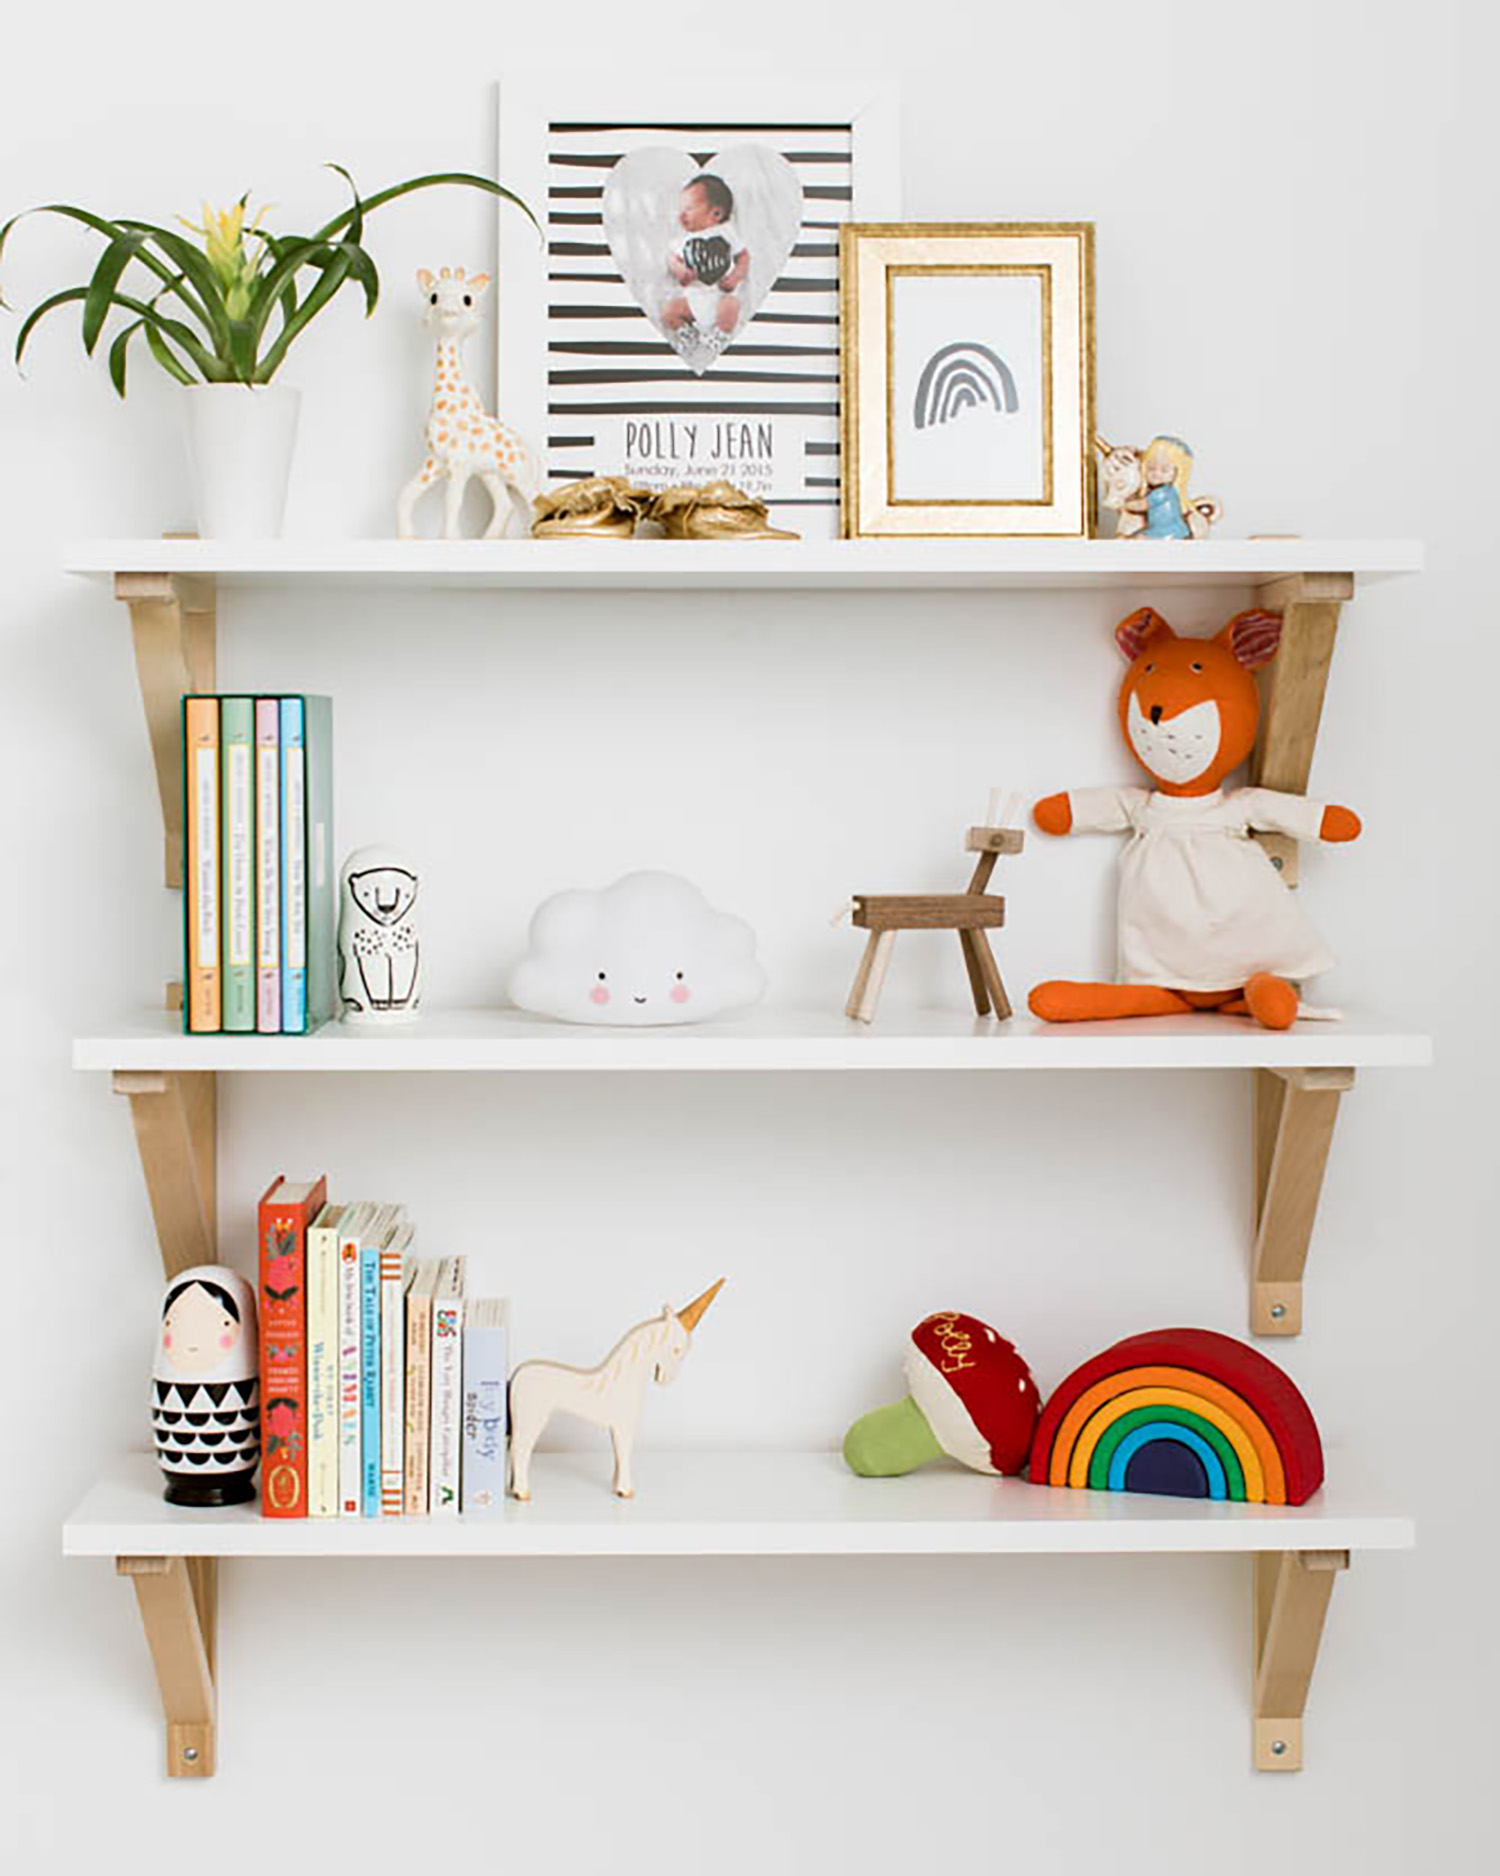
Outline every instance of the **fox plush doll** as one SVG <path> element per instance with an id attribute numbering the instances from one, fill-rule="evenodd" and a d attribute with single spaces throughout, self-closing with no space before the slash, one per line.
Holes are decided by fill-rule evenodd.
<path id="1" fill-rule="evenodd" d="M 1299 1013 L 1298 983 L 1335 962 L 1260 846 L 1249 838 L 1252 829 L 1335 843 L 1356 839 L 1362 823 L 1351 810 L 1268 789 L 1222 790 L 1223 780 L 1251 753 L 1260 713 L 1253 672 L 1277 654 L 1282 628 L 1279 616 L 1258 609 L 1239 613 L 1212 639 L 1181 638 L 1148 606 L 1123 619 L 1114 636 L 1129 665 L 1119 693 L 1118 714 L 1124 740 L 1155 788 L 1093 788 L 1051 795 L 1034 804 L 1034 821 L 1045 833 L 1120 832 L 1132 835 L 1122 856 L 1118 912 L 1118 983 L 1049 981 L 1034 988 L 1028 1001 L 1035 1016 L 1055 1022 L 1166 1015 L 1202 1009 L 1249 1015 L 1270 1029 L 1288 1029 Z"/>

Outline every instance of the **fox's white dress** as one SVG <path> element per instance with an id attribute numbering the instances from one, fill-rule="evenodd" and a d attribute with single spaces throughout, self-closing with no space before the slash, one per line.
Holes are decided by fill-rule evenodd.
<path id="1" fill-rule="evenodd" d="M 1249 838 L 1252 829 L 1312 840 L 1319 837 L 1325 805 L 1296 795 L 1258 788 L 1180 798 L 1137 787 L 1069 790 L 1073 831 L 1130 832 L 1122 857 L 1118 910 L 1118 978 L 1122 982 L 1210 992 L 1236 989 L 1261 970 L 1298 982 L 1333 967 L 1335 957 L 1312 927 L 1261 846 Z"/>

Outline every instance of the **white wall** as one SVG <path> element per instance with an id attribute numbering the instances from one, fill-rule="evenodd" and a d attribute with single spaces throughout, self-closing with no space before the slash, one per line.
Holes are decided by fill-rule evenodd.
<path id="1" fill-rule="evenodd" d="M 1125 1872 L 1475 1869 L 1496 1740 L 1479 1670 L 1496 1643 L 1485 1435 L 1492 1395 L 1495 819 L 1487 807 L 1497 655 L 1480 494 L 1493 452 L 1492 25 L 1462 3 L 910 9 L 849 4 L 663 9 L 293 6 L 159 15 L 88 1 L 8 21 L 0 211 L 56 198 L 158 215 L 254 187 L 292 224 L 336 201 L 324 159 L 347 162 L 367 187 L 425 168 L 489 163 L 500 67 L 586 48 L 598 63 L 672 53 L 723 71 L 884 63 L 902 76 L 907 214 L 917 218 L 1091 217 L 1098 222 L 1100 419 L 1115 433 L 1185 432 L 1237 532 L 1426 536 L 1433 572 L 1362 595 L 1341 638 L 1314 787 L 1366 814 L 1361 844 L 1306 860 L 1306 896 L 1345 959 L 1328 994 L 1433 1027 L 1441 1059 L 1432 1075 L 1369 1074 L 1346 1105 L 1315 1244 L 1305 1337 L 1278 1349 L 1334 1442 L 1368 1456 L 1421 1521 L 1417 1553 L 1363 1560 L 1338 1587 L 1309 1715 L 1309 1771 L 1276 1781 L 1249 1772 L 1247 1565 L 1207 1560 L 227 1566 L 223 1573 L 221 1775 L 208 1786 L 167 1785 L 150 1667 L 127 1593 L 104 1565 L 60 1564 L 58 1523 L 110 1453 L 141 1441 L 157 1255 L 124 1107 L 66 1061 L 89 1012 L 150 1002 L 173 964 L 175 903 L 158 887 L 160 831 L 123 617 L 56 567 L 70 534 L 151 534 L 188 516 L 169 391 L 144 369 L 123 409 L 63 318 L 38 337 L 25 383 L 0 368 L 5 837 L 23 897 L 3 925 L 5 1339 L 5 1735 L 0 1834 L 28 1873 L 203 1859 L 234 1876 L 292 1844 L 290 1869 L 355 1846 L 380 1870 L 442 1838 L 474 1867 L 886 1871 L 928 1862 Z M 893 1391 L 900 1337 L 926 1309 L 957 1302 L 1015 1335 L 1045 1387 L 1117 1335 L 1174 1320 L 1243 1329 L 1249 1089 L 1187 1077 L 887 1081 L 231 1082 L 223 1096 L 222 1223 L 228 1255 L 249 1268 L 253 1196 L 276 1168 L 407 1199 L 430 1245 L 466 1248 L 479 1279 L 515 1296 L 522 1349 L 587 1356 L 637 1312 L 731 1276 L 681 1386 L 649 1403 L 648 1443 L 833 1445 L 852 1416 Z M 539 894 L 646 862 L 681 868 L 754 921 L 788 1000 L 841 1000 L 858 944 L 825 916 L 847 890 L 952 883 L 958 832 L 1000 778 L 1037 792 L 1126 774 L 1113 731 L 1109 596 L 669 600 L 469 596 L 225 602 L 220 680 L 337 694 L 340 842 L 403 841 L 425 864 L 433 997 L 491 998 Z M 407 283 L 415 265 L 494 259 L 488 211 L 456 194 L 390 209 L 369 229 L 388 293 L 368 327 L 344 303 L 294 355 L 307 409 L 290 526 L 301 535 L 383 531 L 424 409 L 424 352 Z M 1008 875 L 1010 980 L 1106 966 L 1112 842 L 1036 843 Z M 19 306 L 73 277 L 90 241 L 38 221 L 16 234 L 3 285 Z M 889 998 L 960 997 L 957 958 L 909 941 Z M 1226 598 L 1173 603 L 1179 625 L 1215 625 Z"/>

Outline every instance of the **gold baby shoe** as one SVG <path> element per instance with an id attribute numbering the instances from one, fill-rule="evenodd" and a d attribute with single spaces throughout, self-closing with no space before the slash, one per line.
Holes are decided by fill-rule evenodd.
<path id="1" fill-rule="evenodd" d="M 637 487 L 623 476 L 594 476 L 572 482 L 558 492 L 539 495 L 534 502 L 533 535 L 538 538 L 576 538 L 621 539 L 630 537 L 638 519 L 648 512 L 651 492 Z"/>
<path id="2" fill-rule="evenodd" d="M 700 486 L 678 485 L 653 495 L 647 513 L 668 538 L 692 540 L 739 539 L 799 539 L 797 533 L 769 526 L 767 505 L 721 479 Z"/>

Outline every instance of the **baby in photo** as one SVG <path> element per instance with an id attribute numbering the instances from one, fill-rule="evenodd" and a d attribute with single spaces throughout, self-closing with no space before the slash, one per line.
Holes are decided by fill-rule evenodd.
<path id="1" fill-rule="evenodd" d="M 734 196 L 728 185 L 718 176 L 703 172 L 690 180 L 680 194 L 678 218 L 679 233 L 667 255 L 667 269 L 680 291 L 666 299 L 661 320 L 669 333 L 685 335 L 694 326 L 702 338 L 722 348 L 735 333 L 741 312 L 737 291 L 746 278 L 750 264 L 748 249 L 741 245 L 734 223 Z"/>

